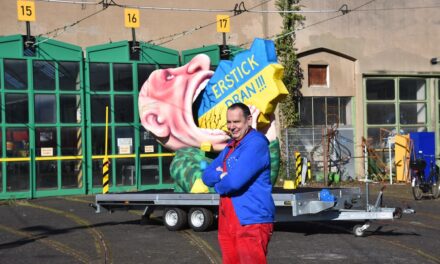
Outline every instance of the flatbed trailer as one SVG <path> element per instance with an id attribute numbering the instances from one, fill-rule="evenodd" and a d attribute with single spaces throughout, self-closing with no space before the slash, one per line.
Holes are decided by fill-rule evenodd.
<path id="1" fill-rule="evenodd" d="M 365 222 L 353 227 L 354 236 L 363 236 L 365 231 L 370 225 L 372 220 L 388 220 L 401 217 L 403 211 L 399 208 L 387 208 L 381 207 L 383 188 L 380 192 L 374 205 L 370 205 L 367 198 L 365 208 L 360 208 L 361 192 L 359 187 L 353 188 L 335 188 L 331 189 L 309 188 L 290 190 L 274 189 L 273 194 L 276 209 L 275 222 L 297 222 L 320 221 L 348 221 Z M 96 195 L 96 202 L 92 205 L 98 214 L 104 209 L 111 212 L 118 210 L 143 210 L 143 219 L 148 219 L 155 210 L 162 210 L 164 224 L 168 230 L 173 231 L 180 230 L 188 224 L 195 231 L 201 232 L 211 227 L 218 215 L 219 195 L 213 194 L 175 193 L 171 190 L 152 190 L 143 192 L 102 194 Z"/>

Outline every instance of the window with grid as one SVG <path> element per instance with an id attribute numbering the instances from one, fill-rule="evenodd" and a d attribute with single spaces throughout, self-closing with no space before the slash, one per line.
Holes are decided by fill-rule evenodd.
<path id="1" fill-rule="evenodd" d="M 332 126 L 336 125 L 341 126 L 351 126 L 351 97 L 303 97 L 299 104 L 300 123 L 299 125 L 303 127 L 324 126 Z"/>
<path id="2" fill-rule="evenodd" d="M 426 78 L 412 77 L 370 77 L 365 79 L 365 88 L 366 102 L 365 104 L 367 137 L 374 147 L 385 147 L 388 137 L 397 134 L 407 134 L 411 132 L 417 132 L 426 131 L 427 127 L 427 82 Z"/>

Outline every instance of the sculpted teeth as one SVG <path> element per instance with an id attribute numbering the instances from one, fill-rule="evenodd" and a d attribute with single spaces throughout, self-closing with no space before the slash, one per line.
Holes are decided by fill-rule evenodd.
<path id="1" fill-rule="evenodd" d="M 193 104 L 194 102 L 201 92 L 202 91 L 203 91 L 207 84 L 209 80 L 210 79 L 207 79 L 202 82 L 200 84 L 196 90 L 196 91 L 193 97 Z"/>
<path id="2" fill-rule="evenodd" d="M 198 128 L 201 130 L 205 133 L 212 135 L 224 135 L 226 134 L 225 131 L 224 131 L 220 129 L 212 129 Z"/>

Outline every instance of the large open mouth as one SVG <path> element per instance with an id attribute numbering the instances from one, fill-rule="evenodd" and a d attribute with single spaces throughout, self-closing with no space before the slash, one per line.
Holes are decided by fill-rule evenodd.
<path id="1" fill-rule="evenodd" d="M 202 81 L 196 90 L 196 91 L 193 97 L 192 111 L 193 115 L 193 119 L 196 126 L 199 127 L 198 120 L 198 109 L 199 109 L 202 102 L 203 96 L 203 92 L 206 87 L 206 86 L 209 81 L 209 79 L 205 79 L 207 80 Z"/>
<path id="2" fill-rule="evenodd" d="M 213 141 L 217 143 L 221 140 L 221 141 L 225 141 L 225 136 L 227 136 L 227 132 L 226 132 L 219 127 L 214 129 L 202 128 L 199 125 L 198 118 L 199 120 L 198 112 L 200 107 L 203 102 L 203 98 L 205 89 L 207 85 L 213 74 L 213 71 L 204 71 L 200 73 L 192 80 L 195 88 L 196 87 L 198 88 L 194 89 L 194 93 L 192 96 L 192 105 L 188 109 L 192 109 L 192 119 L 195 125 L 201 133 L 211 136 Z M 215 138 L 218 136 L 222 138 Z"/>
<path id="3" fill-rule="evenodd" d="M 214 74 L 209 68 L 209 61 L 201 56 L 198 64 L 186 72 L 181 71 L 189 67 L 174 70 L 175 76 L 171 79 L 172 70 L 166 76 L 162 70 L 155 71 L 144 85 L 140 93 L 139 102 L 142 125 L 148 130 L 152 132 L 161 143 L 174 150 L 185 147 L 199 147 L 203 144 L 209 142 L 212 146 L 212 150 L 217 151 L 223 149 L 224 145 L 230 138 L 218 123 L 221 119 L 221 117 L 217 120 L 212 120 L 214 125 L 209 125 L 210 129 L 206 128 L 205 121 L 199 123 L 199 116 L 198 115 L 200 107 L 204 105 L 209 98 L 204 98 L 208 84 Z M 164 76 L 171 78 L 168 83 Z"/>

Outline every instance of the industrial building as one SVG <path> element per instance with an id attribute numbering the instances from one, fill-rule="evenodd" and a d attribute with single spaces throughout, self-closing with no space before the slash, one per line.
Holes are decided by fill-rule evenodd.
<path id="1" fill-rule="evenodd" d="M 137 103 L 138 90 L 154 69 L 181 66 L 199 52 L 210 55 L 213 69 L 222 57 L 222 45 L 226 44 L 232 49 L 248 48 L 254 38 L 275 39 L 281 30 L 282 20 L 276 9 L 275 1 L 216 1 L 203 4 L 199 1 L 91 1 L 43 1 L 34 1 L 35 20 L 28 23 L 16 19 L 21 7 L 16 1 L 4 1 L 0 28 L 0 95 L 1 105 L 0 156 L 0 199 L 28 198 L 58 195 L 97 193 L 102 192 L 102 162 L 105 146 L 106 106 L 109 108 L 109 126 L 108 149 L 110 160 L 110 192 L 170 188 L 173 184 L 168 168 L 174 154 L 165 149 L 140 125 Z M 340 144 L 349 147 L 350 157 L 362 156 L 362 137 L 366 138 L 370 145 L 378 149 L 385 149 L 389 137 L 398 133 L 403 134 L 416 131 L 432 131 L 436 133 L 437 155 L 439 141 L 440 89 L 439 85 L 440 69 L 436 58 L 440 56 L 440 33 L 437 1 L 363 0 L 332 1 L 302 0 L 300 4 L 305 20 L 297 26 L 295 46 L 303 73 L 302 99 L 299 106 L 300 124 L 296 131 L 295 144 L 301 145 L 305 156 L 309 155 L 322 143 L 322 127 L 338 127 L 346 140 Z M 124 26 L 124 8 L 139 9 L 140 27 L 133 30 Z M 230 15 L 231 28 L 229 34 L 216 33 L 216 14 Z M 352 179 L 363 177 L 363 161 L 352 158 L 346 171 Z"/>

